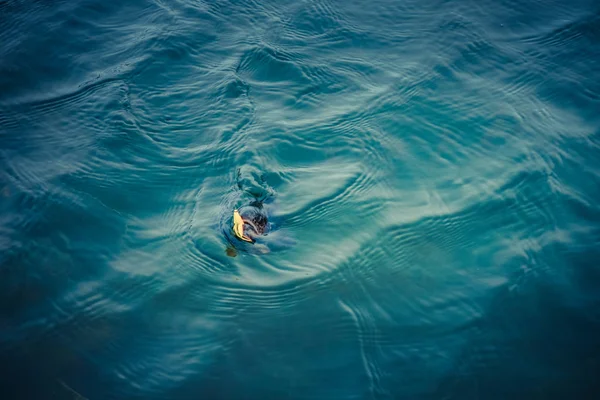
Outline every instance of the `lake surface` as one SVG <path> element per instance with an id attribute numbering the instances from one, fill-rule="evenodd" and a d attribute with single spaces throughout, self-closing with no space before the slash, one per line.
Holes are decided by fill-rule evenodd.
<path id="1" fill-rule="evenodd" d="M 600 3 L 594 0 L 322 1 L 79 0 L 41 1 L 0 0 L 0 398 L 11 399 L 600 399 Z M 272 226 L 264 244 L 244 244 L 231 238 L 232 212 L 255 199 L 264 200 Z"/>

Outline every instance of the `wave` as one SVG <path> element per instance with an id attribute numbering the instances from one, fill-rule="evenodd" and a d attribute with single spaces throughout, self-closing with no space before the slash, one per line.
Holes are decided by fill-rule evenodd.
<path id="1" fill-rule="evenodd" d="M 598 221 L 598 90 L 596 69 L 598 10 L 584 1 L 569 5 L 536 1 L 471 4 L 463 2 L 345 2 L 137 1 L 125 4 L 86 2 L 0 2 L 0 73 L 0 250 L 1 355 L 23 363 L 15 371 L 34 370 L 47 390 L 67 387 L 87 398 L 191 398 L 199 394 L 213 398 L 403 398 L 478 396 L 473 378 L 487 394 L 509 385 L 502 393 L 513 397 L 551 377 L 572 389 L 568 350 L 597 346 L 597 275 Z M 266 200 L 273 228 L 270 254 L 240 250 L 234 258 L 227 251 L 232 209 L 254 198 Z M 542 341 L 547 331 L 563 333 Z"/>

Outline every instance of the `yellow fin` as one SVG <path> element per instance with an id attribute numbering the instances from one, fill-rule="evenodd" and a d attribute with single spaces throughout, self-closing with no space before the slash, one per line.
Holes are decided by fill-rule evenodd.
<path id="1" fill-rule="evenodd" d="M 242 240 L 249 242 L 254 242 L 250 238 L 245 235 L 244 234 L 244 222 L 237 209 L 235 209 L 233 215 L 233 220 L 234 224 L 233 229 L 235 236 Z"/>

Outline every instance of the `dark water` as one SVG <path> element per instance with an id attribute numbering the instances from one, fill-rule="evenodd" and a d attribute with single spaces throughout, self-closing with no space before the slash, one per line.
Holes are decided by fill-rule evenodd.
<path id="1" fill-rule="evenodd" d="M 600 4 L 596 1 L 485 0 L 435 1 L 200 1 L 196 0 L 68 1 L 0 1 L 0 398 L 11 399 L 590 399 L 600 396 L 600 39 Z M 236 258 L 226 252 L 232 209 L 260 196 L 268 198 L 274 233 L 265 249 L 238 245 Z"/>

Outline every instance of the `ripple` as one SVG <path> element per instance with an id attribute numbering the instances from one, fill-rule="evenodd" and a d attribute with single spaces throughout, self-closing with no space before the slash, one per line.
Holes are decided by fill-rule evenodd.
<path id="1" fill-rule="evenodd" d="M 304 77 L 300 69 L 291 60 L 296 58 L 283 52 L 275 50 L 265 46 L 249 50 L 244 54 L 235 72 L 243 76 L 247 75 L 251 82 L 278 82 L 282 81 L 299 82 L 303 81 Z"/>
<path id="2" fill-rule="evenodd" d="M 583 398 L 596 370 L 598 275 L 594 262 L 598 257 L 598 152 L 597 11 L 589 2 L 416 2 L 343 2 L 139 1 L 107 5 L 88 0 L 81 2 L 0 2 L 0 73 L 0 276 L 0 350 L 8 366 L 4 381 L 33 382 L 36 391 L 105 398 L 263 398 L 464 398 L 492 392 L 510 398 L 528 394 Z M 256 199 L 263 199 L 273 229 L 261 244 L 227 254 L 233 209 Z"/>

